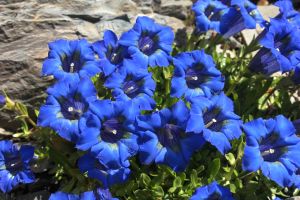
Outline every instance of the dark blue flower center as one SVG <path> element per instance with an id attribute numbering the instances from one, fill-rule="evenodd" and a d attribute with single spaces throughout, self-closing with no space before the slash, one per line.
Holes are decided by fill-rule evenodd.
<path id="1" fill-rule="evenodd" d="M 123 90 L 126 95 L 130 98 L 131 98 L 131 99 L 136 97 L 140 92 L 140 90 L 143 84 L 144 84 L 144 80 L 142 78 L 137 80 L 132 80 L 131 76 L 130 78 L 129 76 L 126 81 L 123 84 Z"/>
<path id="2" fill-rule="evenodd" d="M 117 47 L 115 48 L 111 47 L 107 49 L 106 55 L 107 59 L 113 64 L 116 64 L 114 65 L 121 63 L 123 60 L 122 48 L 121 47 Z"/>
<path id="3" fill-rule="evenodd" d="M 209 200 L 221 200 L 222 198 L 222 196 L 218 193 L 216 192 L 212 194 L 206 199 Z"/>
<path id="4" fill-rule="evenodd" d="M 267 137 L 261 140 L 259 149 L 264 160 L 269 162 L 273 162 L 278 161 L 280 157 L 284 154 L 285 150 L 285 145 L 280 144 L 280 141 L 278 141 L 278 135 L 274 133 L 270 133 Z"/>
<path id="5" fill-rule="evenodd" d="M 203 117 L 204 123 L 206 127 L 207 128 L 213 131 L 218 132 L 222 129 L 223 125 L 223 120 L 220 119 L 219 115 L 221 110 L 217 108 L 213 108 L 215 109 L 206 110 L 208 111 L 204 112 Z"/>
<path id="6" fill-rule="evenodd" d="M 78 100 L 72 99 L 64 99 L 61 103 L 61 112 L 64 117 L 65 118 L 71 120 L 78 120 L 81 116 L 84 112 L 85 113 L 88 107 L 84 102 Z"/>
<path id="7" fill-rule="evenodd" d="M 204 74 L 202 74 L 201 70 L 201 66 L 198 66 L 200 67 L 190 68 L 186 71 L 185 79 L 188 87 L 192 89 L 195 89 L 200 87 L 200 85 L 206 81 L 206 78 Z"/>
<path id="8" fill-rule="evenodd" d="M 166 124 L 164 127 L 159 130 L 158 135 L 158 139 L 160 143 L 162 146 L 171 148 L 171 149 L 175 151 L 175 152 L 180 151 L 180 139 L 184 137 L 185 133 L 185 132 L 180 126 L 172 124 Z"/>
<path id="9" fill-rule="evenodd" d="M 8 170 L 12 175 L 16 175 L 19 172 L 23 170 L 23 163 L 20 155 L 15 154 L 11 154 L 7 153 L 9 154 L 4 154 L 5 166 L 7 171 Z"/>
<path id="10" fill-rule="evenodd" d="M 93 190 L 93 193 L 96 199 L 97 200 L 111 200 L 112 198 L 112 196 L 108 189 L 96 189 L 98 190 Z"/>
<path id="11" fill-rule="evenodd" d="M 149 55 L 153 54 L 156 51 L 157 47 L 156 49 L 156 44 L 153 38 L 149 36 L 143 36 L 139 39 L 138 44 L 138 48 L 145 54 L 149 56 Z"/>
<path id="12" fill-rule="evenodd" d="M 123 136 L 126 132 L 124 129 L 122 119 L 112 118 L 103 122 L 100 135 L 101 139 L 106 142 L 111 143 L 115 143 L 119 141 Z"/>
<path id="13" fill-rule="evenodd" d="M 215 6 L 210 4 L 210 5 L 207 6 L 204 12 L 206 17 L 211 21 L 219 21 L 221 17 L 222 12 L 221 9 L 216 8 Z"/>
<path id="14" fill-rule="evenodd" d="M 286 33 L 282 34 L 276 34 L 274 38 L 274 48 L 282 54 L 286 56 L 291 52 L 287 50 L 289 49 L 288 48 L 290 41 L 290 33 Z"/>
<path id="15" fill-rule="evenodd" d="M 71 56 L 69 56 L 65 54 L 61 57 L 62 67 L 62 68 L 65 72 L 72 73 L 78 73 L 81 69 L 83 65 L 80 60 L 80 53 L 79 51 L 75 51 Z"/>

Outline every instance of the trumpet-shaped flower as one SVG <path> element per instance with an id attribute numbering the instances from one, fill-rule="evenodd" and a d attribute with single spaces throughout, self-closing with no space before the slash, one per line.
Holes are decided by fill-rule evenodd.
<path id="1" fill-rule="evenodd" d="M 232 194 L 229 189 L 219 185 L 216 181 L 215 181 L 211 183 L 211 184 L 197 188 L 194 194 L 193 195 L 190 199 L 191 200 L 234 200 Z"/>
<path id="2" fill-rule="evenodd" d="M 31 183 L 35 181 L 35 177 L 30 168 L 30 161 L 32 160 L 34 153 L 34 147 L 26 145 L 22 146 L 18 149 L 11 141 L 3 140 L 0 143 L 0 188 L 3 193 L 10 192 L 13 188 L 19 184 L 26 184 Z"/>
<path id="3" fill-rule="evenodd" d="M 102 163 L 100 158 L 95 158 L 90 152 L 79 159 L 78 164 L 79 168 L 83 174 L 87 172 L 88 177 L 93 178 L 99 180 L 102 184 L 104 188 L 107 188 L 115 184 L 117 184 L 122 183 L 126 181 L 130 173 L 130 169 L 129 168 L 121 167 L 122 166 L 111 168 L 113 167 L 109 167 L 103 163 Z"/>
<path id="4" fill-rule="evenodd" d="M 198 0 L 197 2 L 193 4 L 192 10 L 193 10 L 195 14 L 196 26 L 199 32 L 205 32 L 209 30 L 213 30 L 217 32 L 220 32 L 220 25 L 222 16 L 227 12 L 229 8 L 224 4 L 220 1 L 210 0 Z"/>
<path id="5" fill-rule="evenodd" d="M 261 26 L 265 26 L 265 21 L 259 12 L 255 4 L 252 3 L 248 0 L 231 0 L 231 6 L 229 10 L 222 17 L 220 25 L 220 33 L 224 36 L 222 37 L 228 38 L 240 32 L 245 29 L 254 29 L 256 28 L 256 24 L 260 24 Z"/>
<path id="6" fill-rule="evenodd" d="M 84 39 L 71 41 L 61 39 L 53 42 L 49 43 L 49 47 L 50 51 L 49 52 L 48 57 L 43 63 L 42 71 L 42 75 L 46 76 L 53 75 L 56 79 L 61 80 L 78 80 L 80 77 L 87 76 L 91 77 L 102 71 L 98 66 L 97 62 L 95 60 L 95 56 L 90 44 Z"/>
<path id="7" fill-rule="evenodd" d="M 299 27 L 300 25 L 300 13 L 294 9 L 293 4 L 291 0 L 278 0 L 274 5 L 278 7 L 279 7 L 280 13 L 276 18 L 284 18 L 288 20 L 289 22 L 297 27 Z"/>
<path id="8" fill-rule="evenodd" d="M 249 122 L 243 125 L 246 136 L 246 143 L 243 160 L 243 169 L 249 171 L 256 171 L 260 169 L 264 175 L 274 181 L 279 185 L 283 187 L 292 185 L 293 181 L 293 175 L 300 166 L 300 139 L 295 134 L 295 129 L 292 123 L 282 115 L 280 115 L 273 119 L 264 120 L 260 118 Z"/>
<path id="9" fill-rule="evenodd" d="M 123 68 L 114 73 L 108 77 L 105 83 L 105 87 L 113 89 L 113 95 L 116 100 L 119 101 L 127 102 L 127 104 L 135 106 L 139 109 L 144 110 L 151 110 L 155 106 L 155 102 L 152 98 L 156 85 L 152 78 L 152 74 L 147 72 L 138 70 L 134 71 L 130 71 Z"/>
<path id="10" fill-rule="evenodd" d="M 253 58 L 249 65 L 250 70 L 256 72 L 260 72 L 267 75 L 270 75 L 276 72 L 280 71 L 284 73 L 293 70 L 300 62 L 300 33 L 299 29 L 294 26 L 285 19 L 272 19 L 269 26 L 267 31 L 262 34 L 264 34 L 259 43 L 263 46 Z"/>
<path id="11" fill-rule="evenodd" d="M 118 200 L 118 198 L 113 198 L 109 190 L 110 189 L 103 189 L 99 188 L 93 191 L 89 191 L 79 194 L 72 194 L 66 193 L 59 191 L 55 193 L 50 196 L 49 200 Z"/>
<path id="12" fill-rule="evenodd" d="M 140 136 L 139 140 L 140 148 L 139 153 L 141 162 L 145 164 L 149 164 L 153 162 L 160 164 L 166 164 L 176 171 L 181 171 L 185 169 L 193 153 L 201 148 L 204 143 L 203 137 L 199 134 L 196 134 L 191 131 L 188 131 L 189 110 L 183 101 L 179 101 L 170 109 L 166 108 L 164 109 L 149 115 L 142 115 L 137 118 L 137 123 L 140 130 Z"/>
<path id="13" fill-rule="evenodd" d="M 124 102 L 112 102 L 105 100 L 99 101 L 95 102 L 91 108 L 100 120 L 100 128 L 96 133 L 96 131 L 91 133 L 87 132 L 82 132 L 81 136 L 77 142 L 77 146 L 87 146 L 91 147 L 91 153 L 104 164 L 111 168 L 116 168 L 120 166 L 125 167 L 129 167 L 130 164 L 128 159 L 133 156 L 137 153 L 138 149 L 137 139 L 138 137 L 135 132 L 134 120 L 137 115 L 140 111 L 134 106 L 129 106 Z"/>
<path id="14" fill-rule="evenodd" d="M 219 95 L 215 95 L 210 99 L 203 97 L 196 97 L 191 100 L 191 121 L 195 122 L 194 125 L 194 129 L 203 134 L 204 139 L 209 142 L 219 150 L 223 154 L 231 149 L 230 139 L 231 140 L 239 138 L 242 132 L 240 127 L 241 125 L 240 117 L 234 113 L 234 108 L 233 103 L 223 92 Z"/>
<path id="15" fill-rule="evenodd" d="M 115 33 L 109 30 L 108 30 L 104 32 L 104 35 L 103 40 L 95 42 L 92 46 L 93 49 L 97 54 L 99 58 L 99 63 L 100 67 L 104 73 L 105 76 L 108 76 L 118 68 L 120 68 L 123 64 L 123 60 L 128 57 L 128 55 L 127 48 L 118 44 L 118 39 Z"/>
<path id="16" fill-rule="evenodd" d="M 52 87 L 48 88 L 48 97 L 46 102 L 40 109 L 38 120 L 38 125 L 43 127 L 47 127 L 51 128 L 59 134 L 63 138 L 69 141 L 76 142 L 81 133 L 92 134 L 92 132 L 98 132 L 100 128 L 100 122 L 97 116 L 93 114 L 90 110 L 91 104 L 95 102 L 97 98 L 96 94 L 96 90 L 92 82 L 87 78 L 85 78 L 80 81 L 75 81 L 69 82 L 63 81 L 59 82 Z M 85 150 L 88 148 L 81 145 L 79 148 Z"/>
<path id="17" fill-rule="evenodd" d="M 172 79 L 171 88 L 171 95 L 175 97 L 179 97 L 184 96 L 188 99 L 198 96 L 207 96 L 209 97 L 214 94 L 219 92 L 223 89 L 224 85 L 224 78 L 221 73 L 216 67 L 212 57 L 206 54 L 205 54 L 204 50 L 197 50 L 195 51 L 182 53 L 175 57 L 173 61 L 175 67 L 174 74 Z"/>
<path id="18" fill-rule="evenodd" d="M 0 106 L 2 106 L 6 104 L 6 97 L 0 94 Z"/>
<path id="19" fill-rule="evenodd" d="M 151 18 L 145 17 L 138 17 L 135 24 L 133 28 L 127 32 L 123 33 L 118 43 L 122 45 L 128 47 L 128 52 L 134 59 L 138 59 L 142 63 L 146 63 L 146 66 L 150 65 L 152 67 L 157 66 L 164 67 L 169 65 L 169 61 L 170 53 L 172 50 L 172 46 L 174 38 L 174 33 L 170 27 L 163 26 L 156 23 Z"/>

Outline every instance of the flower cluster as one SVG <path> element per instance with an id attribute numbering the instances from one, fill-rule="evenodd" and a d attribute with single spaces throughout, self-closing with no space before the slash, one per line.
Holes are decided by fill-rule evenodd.
<path id="1" fill-rule="evenodd" d="M 78 166 L 83 173 L 87 172 L 88 177 L 98 179 L 105 189 L 115 184 L 124 182 L 130 174 L 130 158 L 138 154 L 141 163 L 149 165 L 154 162 L 158 164 L 166 164 L 176 171 L 183 171 L 186 167 L 194 152 L 198 151 L 207 141 L 213 145 L 223 154 L 231 149 L 230 141 L 241 136 L 240 119 L 234 112 L 232 101 L 222 92 L 224 87 L 224 78 L 211 57 L 202 50 L 198 50 L 179 54 L 175 57 L 170 56 L 174 35 L 170 28 L 157 24 L 151 19 L 147 17 L 138 17 L 133 28 L 121 35 L 120 39 L 111 31 L 106 31 L 102 40 L 90 44 L 83 40 L 68 41 L 64 40 L 58 40 L 49 44 L 50 49 L 48 58 L 44 61 L 43 70 L 43 76 L 53 75 L 58 82 L 47 90 L 48 96 L 46 103 L 41 107 L 38 119 L 39 126 L 52 128 L 61 137 L 75 144 L 76 149 L 86 151 L 85 155 L 79 159 Z M 170 98 L 178 99 L 176 103 L 168 107 L 157 110 L 154 95 L 157 83 L 152 76 L 151 69 L 165 67 L 171 64 L 175 66 L 171 81 Z M 110 91 L 111 96 L 101 96 L 98 85 L 104 90 Z M 150 111 L 150 114 L 141 114 L 145 111 Z"/>
<path id="2" fill-rule="evenodd" d="M 256 24 L 260 24 L 261 26 L 265 26 L 265 22 L 258 10 L 256 6 L 248 0 L 233 0 L 229 1 L 209 0 L 199 0 L 194 4 L 192 9 L 195 13 L 196 25 L 199 32 L 205 32 L 209 30 L 215 31 L 221 35 L 226 38 L 230 37 L 240 32 L 245 29 L 256 29 Z"/>
<path id="3" fill-rule="evenodd" d="M 239 166 L 240 171 L 253 173 L 260 170 L 262 174 L 282 187 L 300 187 L 300 139 L 295 132 L 299 130 L 299 121 L 292 122 L 281 114 L 269 119 L 253 119 L 252 115 L 247 118 L 248 122 L 243 123 L 243 113 L 236 114 L 233 101 L 225 90 L 225 78 L 219 69 L 219 65 L 205 49 L 198 49 L 175 54 L 173 50 L 174 34 L 170 27 L 160 25 L 148 17 L 138 17 L 132 29 L 118 36 L 112 31 L 106 30 L 102 40 L 91 43 L 84 39 L 68 41 L 62 39 L 49 43 L 49 53 L 43 64 L 42 76 L 53 76 L 56 82 L 46 90 L 48 95 L 45 103 L 41 106 L 38 116 L 36 129 L 51 128 L 57 135 L 52 136 L 72 145 L 72 151 L 78 151 L 73 159 L 71 173 L 81 173 L 92 179 L 84 190 L 72 190 L 78 193 L 71 194 L 59 191 L 51 195 L 50 200 L 63 199 L 92 199 L 115 200 L 109 191 L 113 186 L 126 182 L 129 178 L 132 170 L 144 165 L 165 165 L 176 172 L 182 172 L 187 169 L 194 155 L 204 147 L 218 150 L 214 155 L 221 157 L 225 156 L 232 168 L 224 167 L 224 171 L 229 171 L 230 180 L 234 180 Z M 257 39 L 262 47 L 249 63 L 249 70 L 270 75 L 278 71 L 285 72 L 294 71 L 294 80 L 300 75 L 300 36 L 299 31 L 300 15 L 288 0 L 280 0 L 275 5 L 279 7 L 280 14 L 269 22 L 265 22 L 254 4 L 247 0 L 199 0 L 191 7 L 195 14 L 196 28 L 201 33 L 212 30 L 226 38 L 230 37 L 245 29 L 254 29 L 258 24 L 266 28 Z M 33 158 L 35 148 L 25 145 L 18 149 L 11 141 L 0 141 L 0 189 L 4 192 L 10 192 L 18 183 L 33 183 L 34 176 L 30 169 L 30 162 Z M 201 185 L 189 199 L 234 199 L 230 189 L 222 186 L 229 184 L 225 176 L 218 185 L 216 175 L 199 183 L 193 183 L 193 190 Z M 238 155 L 236 160 L 233 154 L 228 154 L 236 144 L 238 139 L 240 145 Z M 11 100 L 0 95 L 0 106 Z M 178 182 L 186 180 L 185 173 Z M 236 161 L 242 161 L 240 166 Z M 175 180 L 173 185 L 179 185 Z M 98 189 L 90 188 L 96 185 Z"/>
<path id="4" fill-rule="evenodd" d="M 266 75 L 270 75 L 276 72 L 280 72 L 284 73 L 286 72 L 295 71 L 295 79 L 299 76 L 299 70 L 297 66 L 300 64 L 300 39 L 299 24 L 300 14 L 296 11 L 294 9 L 291 1 L 287 0 L 278 1 L 275 5 L 280 8 L 280 14 L 273 19 L 271 19 L 265 30 L 258 36 L 259 42 L 262 47 L 256 54 L 252 60 L 249 65 L 249 70 L 262 73 Z"/>
<path id="5" fill-rule="evenodd" d="M 22 184 L 31 183 L 35 181 L 34 175 L 30 168 L 30 162 L 33 158 L 34 154 L 34 147 L 27 145 L 23 145 L 19 148 L 15 145 L 13 145 L 11 141 L 3 140 L 0 143 L 0 188 L 2 192 L 9 192 L 16 186 L 21 183 Z"/>
<path id="6" fill-rule="evenodd" d="M 299 179 L 297 175 L 300 165 L 300 138 L 294 133 L 296 132 L 292 122 L 287 119 L 284 116 L 280 115 L 273 119 L 264 120 L 260 118 L 249 122 L 243 125 L 243 128 L 246 134 L 246 143 L 243 160 L 243 169 L 249 171 L 256 171 L 261 168 L 262 173 L 278 184 L 283 187 L 288 187 L 294 184 L 298 185 Z"/>

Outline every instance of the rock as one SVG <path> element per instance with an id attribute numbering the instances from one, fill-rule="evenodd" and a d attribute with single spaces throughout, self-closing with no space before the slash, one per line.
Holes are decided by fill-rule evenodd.
<path id="1" fill-rule="evenodd" d="M 155 8 L 154 11 L 160 14 L 168 16 L 175 17 L 179 19 L 183 20 L 187 19 L 191 12 L 192 1 L 188 0 L 161 0 L 160 3 L 160 5 Z"/>
<path id="2" fill-rule="evenodd" d="M 287 198 L 286 200 L 300 200 L 300 196 L 296 197 Z"/>

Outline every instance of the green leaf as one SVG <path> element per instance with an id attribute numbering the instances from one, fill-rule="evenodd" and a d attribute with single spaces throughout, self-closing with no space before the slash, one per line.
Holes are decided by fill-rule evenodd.
<path id="1" fill-rule="evenodd" d="M 143 173 L 140 175 L 140 183 L 145 187 L 146 187 L 150 184 L 151 180 L 149 176 L 147 174 Z"/>
<path id="2" fill-rule="evenodd" d="M 198 177 L 197 172 L 195 169 L 193 169 L 190 176 L 190 180 L 192 185 L 192 187 L 196 187 L 198 184 L 197 179 L 198 181 Z"/>
<path id="3" fill-rule="evenodd" d="M 173 187 L 177 187 L 178 188 L 182 186 L 182 182 L 180 177 L 176 177 L 173 182 Z"/>
<path id="4" fill-rule="evenodd" d="M 231 153 L 229 153 L 225 155 L 225 157 L 229 163 L 229 164 L 233 166 L 234 164 L 235 166 L 236 161 L 234 155 Z"/>
<path id="5" fill-rule="evenodd" d="M 213 181 L 216 176 L 218 173 L 220 169 L 221 163 L 220 158 L 215 158 L 211 163 L 210 165 L 209 163 L 208 172 L 209 178 L 209 182 Z"/>
<path id="6" fill-rule="evenodd" d="M 158 185 L 155 185 L 152 189 L 155 195 L 155 196 L 159 197 L 163 197 L 164 195 L 164 191 L 162 187 Z"/>

